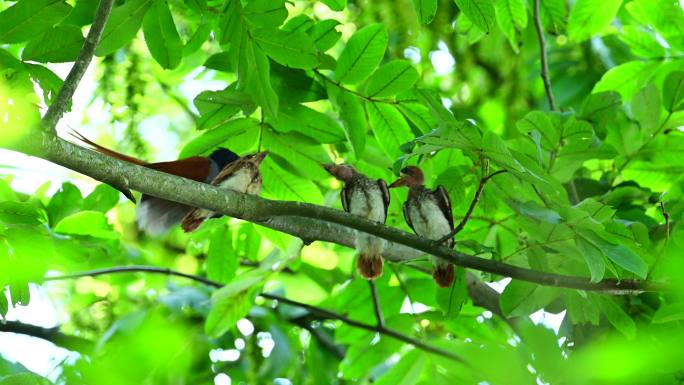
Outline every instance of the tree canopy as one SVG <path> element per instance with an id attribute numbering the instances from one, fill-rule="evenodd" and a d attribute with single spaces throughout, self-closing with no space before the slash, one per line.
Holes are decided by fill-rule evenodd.
<path id="1" fill-rule="evenodd" d="M 25 192 L 13 180 L 23 169 L 3 168 L 0 174 L 0 293 L 0 330 L 38 337 L 76 353 L 44 377 L 1 357 L 14 346 L 0 346 L 0 385 L 37 384 L 679 384 L 684 383 L 684 225 L 684 3 L 672 0 L 47 0 L 0 0 L 0 146 L 57 164 L 101 182 L 89 187 L 69 182 Z M 443 186 L 451 200 L 456 227 L 454 250 L 413 234 L 401 212 L 408 191 L 393 188 L 385 225 L 343 212 L 339 184 L 321 165 L 348 163 L 367 176 L 392 182 L 404 166 L 417 165 L 424 171 L 427 187 Z M 168 174 L 98 153 L 68 134 L 72 129 L 103 146 L 149 162 L 208 155 L 219 146 L 243 155 L 269 150 L 260 168 L 263 184 L 261 196 L 250 196 Z M 147 234 L 136 227 L 136 204 L 119 194 L 129 190 L 153 196 L 221 213 L 190 234 L 177 227 L 159 237 Z M 364 280 L 355 269 L 355 237 L 360 231 L 386 240 L 384 275 L 373 281 Z M 48 329 L 14 319 L 15 308 L 32 305 L 31 287 L 47 293 L 60 310 L 60 324 Z M 454 284 L 440 289 L 430 276 L 430 257 L 448 261 L 457 267 Z M 538 321 L 542 315 L 557 314 L 558 326 Z"/>

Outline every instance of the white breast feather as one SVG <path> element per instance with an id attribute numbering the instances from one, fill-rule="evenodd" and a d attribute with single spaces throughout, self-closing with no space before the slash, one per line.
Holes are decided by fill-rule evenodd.
<path id="1" fill-rule="evenodd" d="M 366 198 L 366 194 L 359 190 L 353 190 L 349 204 L 350 213 L 363 217 L 367 219 L 379 222 L 384 223 L 385 219 L 385 212 L 384 203 L 379 188 L 371 188 L 368 195 L 369 199 Z"/>
<path id="2" fill-rule="evenodd" d="M 239 192 L 245 193 L 252 179 L 252 175 L 246 167 L 238 170 L 219 184 L 219 188 L 227 189 Z"/>
<path id="3" fill-rule="evenodd" d="M 410 213 L 413 226 L 417 234 L 426 238 L 436 240 L 446 235 L 451 231 L 449 223 L 447 219 L 435 201 L 430 199 L 424 201 L 419 205 L 411 205 Z M 427 222 L 423 220 L 424 217 L 427 221 Z"/>

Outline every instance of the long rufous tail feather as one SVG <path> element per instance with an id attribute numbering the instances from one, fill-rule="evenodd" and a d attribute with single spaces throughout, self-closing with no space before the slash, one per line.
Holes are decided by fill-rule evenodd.
<path id="1" fill-rule="evenodd" d="M 383 269 L 383 260 L 381 255 L 375 254 L 359 253 L 357 260 L 357 270 L 364 278 L 368 280 L 372 280 L 382 275 Z"/>
<path id="2" fill-rule="evenodd" d="M 107 148 L 92 141 L 81 134 L 75 130 L 70 130 L 70 135 L 75 138 L 91 147 L 95 150 L 103 154 L 131 163 L 139 165 L 147 165 L 148 163 L 144 161 L 115 151 Z"/>
<path id="3" fill-rule="evenodd" d="M 455 273 L 453 264 L 439 264 L 434 266 L 432 271 L 432 275 L 436 283 L 442 288 L 450 287 L 453 282 L 455 278 Z"/>

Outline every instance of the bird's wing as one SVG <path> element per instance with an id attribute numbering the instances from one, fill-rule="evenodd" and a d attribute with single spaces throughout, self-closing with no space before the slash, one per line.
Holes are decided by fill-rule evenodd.
<path id="1" fill-rule="evenodd" d="M 416 231 L 413 225 L 410 217 L 409 206 L 409 201 L 411 200 L 407 200 L 403 205 L 403 213 L 405 220 L 414 233 L 416 233 Z"/>
<path id="2" fill-rule="evenodd" d="M 131 163 L 145 166 L 149 164 L 142 160 L 123 154 L 107 148 L 92 141 L 87 138 L 75 130 L 71 130 L 70 135 L 82 142 L 88 145 L 98 152 L 115 158 L 121 160 Z"/>
<path id="3" fill-rule="evenodd" d="M 208 158 L 196 156 L 175 161 L 152 163 L 144 165 L 155 170 L 201 182 L 205 182 L 210 170 L 211 162 Z"/>
<path id="4" fill-rule="evenodd" d="M 450 198 L 444 187 L 440 185 L 437 189 L 432 192 L 435 198 L 440 209 L 448 221 L 451 229 L 453 229 L 454 225 L 453 220 L 453 215 L 452 211 Z"/>
<path id="5" fill-rule="evenodd" d="M 388 210 L 390 203 L 390 193 L 386 182 L 382 179 L 378 179 L 377 182 L 379 188 L 382 196 L 382 199 L 384 204 L 385 220 L 387 217 Z"/>
<path id="6" fill-rule="evenodd" d="M 218 174 L 211 182 L 212 185 L 218 185 L 230 176 L 236 171 L 244 166 L 247 161 L 245 158 L 241 158 L 232 162 L 222 169 Z"/>
<path id="7" fill-rule="evenodd" d="M 345 185 L 341 191 L 340 194 L 341 201 L 344 211 L 349 212 L 350 210 L 350 202 L 352 193 L 351 184 L 352 183 L 348 184 L 345 184 Z"/>

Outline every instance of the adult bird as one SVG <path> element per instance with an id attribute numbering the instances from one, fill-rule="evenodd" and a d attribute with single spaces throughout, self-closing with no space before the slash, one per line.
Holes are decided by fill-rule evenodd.
<path id="1" fill-rule="evenodd" d="M 207 157 L 195 156 L 167 162 L 150 163 L 112 150 L 93 142 L 76 131 L 72 131 L 71 135 L 103 154 L 128 162 L 170 174 L 183 177 L 205 183 L 209 183 L 216 178 L 220 171 L 233 162 L 239 159 L 238 155 L 228 149 L 219 147 Z M 136 210 L 136 217 L 139 228 L 151 235 L 161 235 L 177 224 L 191 211 L 192 207 L 167 200 L 158 198 L 143 194 Z M 134 201 L 131 192 L 125 189 L 122 193 Z"/>
<path id="2" fill-rule="evenodd" d="M 323 167 L 337 179 L 345 183 L 340 195 L 344 210 L 350 213 L 376 222 L 385 223 L 390 197 L 386 182 L 381 179 L 374 180 L 367 177 L 349 165 L 344 164 L 340 165 L 328 164 Z M 355 239 L 355 245 L 358 252 L 357 263 L 357 270 L 364 278 L 371 280 L 382 275 L 383 265 L 382 253 L 386 244 L 383 239 L 364 233 L 356 232 Z"/>
<path id="3" fill-rule="evenodd" d="M 218 174 L 211 182 L 211 184 L 218 187 L 252 195 L 258 195 L 262 187 L 262 179 L 259 168 L 261 163 L 268 153 L 267 151 L 257 153 L 245 156 L 233 162 L 218 173 Z M 198 228 L 203 221 L 215 215 L 215 213 L 209 210 L 199 208 L 195 208 L 186 215 L 183 219 L 181 225 L 185 232 L 191 232 Z"/>
<path id="4" fill-rule="evenodd" d="M 422 170 L 415 166 L 407 166 L 401 170 L 400 178 L 391 184 L 390 188 L 405 186 L 409 188 L 408 198 L 403 206 L 404 219 L 416 234 L 422 237 L 434 240 L 438 240 L 449 234 L 454 226 L 450 198 L 442 185 L 433 190 L 426 188 L 424 184 L 424 176 Z M 432 275 L 439 287 L 449 287 L 454 280 L 455 275 L 453 265 L 443 260 L 430 256 L 433 266 Z M 445 243 L 451 249 L 454 245 L 454 241 L 452 237 Z"/>

